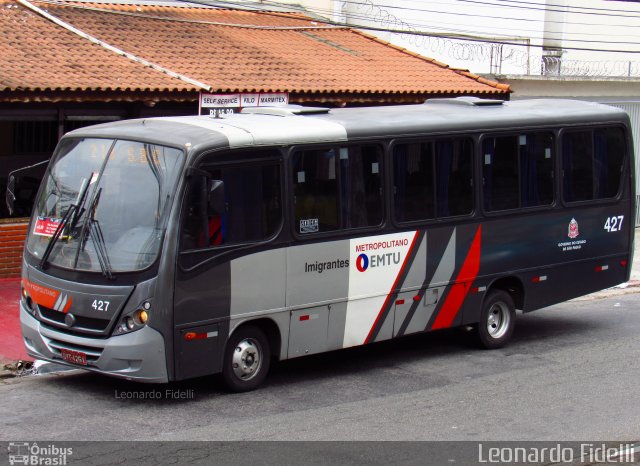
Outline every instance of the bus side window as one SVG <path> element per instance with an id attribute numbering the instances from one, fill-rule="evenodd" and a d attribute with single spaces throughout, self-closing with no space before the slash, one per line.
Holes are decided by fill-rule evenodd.
<path id="1" fill-rule="evenodd" d="M 519 136 L 520 155 L 520 179 L 521 207 L 528 207 L 552 204 L 554 199 L 554 190 L 553 175 L 555 155 L 553 132 L 533 132 Z"/>
<path id="2" fill-rule="evenodd" d="M 518 181 L 519 176 L 518 169 L 518 142 L 516 136 L 486 138 L 483 142 L 483 152 L 484 206 L 487 211 L 495 211 L 518 208 L 519 206 Z"/>
<path id="3" fill-rule="evenodd" d="M 471 139 L 464 138 L 449 140 L 440 140 L 436 142 L 436 185 L 437 217 L 457 216 L 470 214 L 473 209 L 473 172 L 472 168 L 473 156 L 473 144 Z"/>
<path id="4" fill-rule="evenodd" d="M 562 141 L 564 181 L 563 182 L 563 192 L 564 200 L 570 202 L 589 200 L 593 199 L 593 154 L 592 137 L 590 131 L 576 131 L 564 133 Z"/>
<path id="5" fill-rule="evenodd" d="M 577 131 L 568 131 L 563 134 L 562 144 L 563 154 L 563 196 L 565 201 L 572 202 L 611 198 L 615 197 L 619 191 L 625 154 L 625 143 L 623 130 L 619 128 L 605 128 L 601 129 Z"/>
<path id="6" fill-rule="evenodd" d="M 294 189 L 294 220 L 297 233 L 303 234 L 380 225 L 383 217 L 382 182 L 382 151 L 378 145 L 353 146 L 299 151 L 294 153 L 292 178 Z"/>
<path id="7" fill-rule="evenodd" d="M 220 244 L 235 244 L 266 240 L 275 234 L 281 223 L 281 194 L 280 171 L 279 164 L 258 164 L 252 163 L 234 167 L 227 167 L 215 170 L 212 175 L 213 179 L 223 181 L 226 208 L 215 225 L 219 228 L 221 236 Z"/>
<path id="8" fill-rule="evenodd" d="M 294 168 L 293 173 L 295 212 L 295 218 L 299 233 L 310 233 L 335 230 L 339 227 L 338 214 L 338 206 L 336 152 L 331 149 L 320 151 L 307 151 L 294 153 Z"/>
<path id="9" fill-rule="evenodd" d="M 554 197 L 553 181 L 554 153 L 553 133 L 539 131 L 521 133 L 512 135 L 488 137 L 483 140 L 482 147 L 483 202 L 485 211 L 497 211 L 527 207 L 543 206 L 552 204 Z"/>
<path id="10" fill-rule="evenodd" d="M 181 250 L 190 250 L 205 247 L 202 240 L 205 234 L 205 224 L 208 220 L 206 215 L 207 207 L 204 203 L 203 191 L 205 187 L 206 179 L 204 176 L 192 176 L 189 180 L 186 194 L 185 207 L 186 211 L 184 217 L 181 234 L 180 243 Z"/>
<path id="11" fill-rule="evenodd" d="M 417 143 L 399 144 L 395 147 L 393 157 L 394 195 L 394 214 L 397 222 L 407 222 L 471 214 L 473 207 L 473 184 L 472 180 L 473 142 L 468 138 L 444 138 Z"/>
<path id="12" fill-rule="evenodd" d="M 258 162 L 226 167 L 212 167 L 207 169 L 208 177 L 193 177 L 190 182 L 186 204 L 186 214 L 181 237 L 181 250 L 209 248 L 267 240 L 276 233 L 282 221 L 281 200 L 280 165 L 276 163 L 262 163 Z M 208 206 L 206 195 L 210 187 L 211 180 L 222 181 L 224 188 L 224 206 L 220 211 L 211 212 Z"/>
<path id="13" fill-rule="evenodd" d="M 425 143 L 401 144 L 394 149 L 394 167 L 395 203 L 394 201 L 396 219 L 400 222 L 407 222 L 435 218 L 434 189 L 434 142 L 426 142 Z"/>

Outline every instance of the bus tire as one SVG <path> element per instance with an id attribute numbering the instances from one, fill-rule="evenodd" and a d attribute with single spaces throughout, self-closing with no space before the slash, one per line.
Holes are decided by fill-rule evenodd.
<path id="1" fill-rule="evenodd" d="M 269 370 L 271 357 L 269 342 L 263 331 L 256 326 L 248 325 L 240 328 L 233 333 L 226 345 L 222 374 L 226 387 L 233 392 L 244 392 L 254 390 L 262 384 L 266 377 Z"/>
<path id="2" fill-rule="evenodd" d="M 488 349 L 496 349 L 504 346 L 510 339 L 514 331 L 516 317 L 514 301 L 509 293 L 500 289 L 496 289 L 489 292 L 484 301 L 480 316 L 480 321 L 476 327 L 476 334 L 479 345 L 483 348 Z"/>

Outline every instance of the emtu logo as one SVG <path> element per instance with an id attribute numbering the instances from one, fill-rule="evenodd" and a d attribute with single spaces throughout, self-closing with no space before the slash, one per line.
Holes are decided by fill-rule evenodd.
<path id="1" fill-rule="evenodd" d="M 367 255 L 365 254 L 361 254 L 357 257 L 356 262 L 357 271 L 362 272 L 366 271 L 369 266 L 369 259 Z"/>
<path id="2" fill-rule="evenodd" d="M 384 267 L 401 264 L 401 252 L 395 252 L 393 253 L 375 254 L 368 256 L 364 253 L 359 255 L 356 260 L 356 266 L 358 271 L 363 272 L 370 268 Z"/>

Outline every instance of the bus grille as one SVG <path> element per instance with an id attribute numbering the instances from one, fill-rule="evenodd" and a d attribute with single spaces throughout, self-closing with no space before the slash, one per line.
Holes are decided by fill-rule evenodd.
<path id="1" fill-rule="evenodd" d="M 84 353 L 86 357 L 88 363 L 92 363 L 98 360 L 102 353 L 102 348 L 88 347 L 89 346 L 79 345 L 52 339 L 48 339 L 48 345 L 52 352 L 58 357 L 62 358 L 61 350 L 64 349 Z"/>
<path id="2" fill-rule="evenodd" d="M 65 323 L 65 314 L 56 310 L 39 305 L 38 306 L 41 315 L 48 323 L 63 326 L 66 330 L 87 331 L 93 333 L 101 333 L 105 331 L 109 325 L 110 320 L 92 318 L 81 316 L 76 316 L 76 322 L 72 328 L 68 328 Z"/>

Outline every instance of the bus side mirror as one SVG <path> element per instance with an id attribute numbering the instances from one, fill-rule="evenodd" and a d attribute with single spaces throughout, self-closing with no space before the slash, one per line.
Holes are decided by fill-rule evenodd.
<path id="1" fill-rule="evenodd" d="M 10 174 L 8 181 L 5 200 L 9 215 L 12 215 L 14 211 L 14 203 L 16 199 L 14 192 L 15 190 L 15 176 Z"/>
<path id="2" fill-rule="evenodd" d="M 208 215 L 223 215 L 226 211 L 224 189 L 224 182 L 220 180 L 210 180 L 210 186 L 208 196 Z"/>

